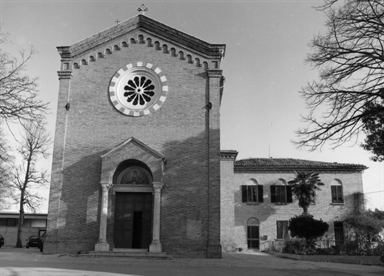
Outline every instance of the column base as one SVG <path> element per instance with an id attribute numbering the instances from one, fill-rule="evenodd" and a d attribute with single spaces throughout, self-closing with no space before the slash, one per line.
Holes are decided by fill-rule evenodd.
<path id="1" fill-rule="evenodd" d="M 153 241 L 149 247 L 149 252 L 158 253 L 162 252 L 162 246 L 160 242 L 161 241 Z"/>
<path id="2" fill-rule="evenodd" d="M 109 244 L 106 242 L 98 242 L 95 246 L 95 251 L 109 251 Z"/>

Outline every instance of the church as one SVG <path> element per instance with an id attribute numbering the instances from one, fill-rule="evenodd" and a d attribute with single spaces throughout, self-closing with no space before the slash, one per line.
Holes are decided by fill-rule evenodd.
<path id="1" fill-rule="evenodd" d="M 46 240 L 44 246 L 44 253 L 111 253 L 126 252 L 156 256 L 211 258 L 221 258 L 222 251 L 237 251 L 241 249 L 263 250 L 268 241 L 284 239 L 287 234 L 287 220 L 301 211 L 292 198 L 287 182 L 294 178 L 293 170 L 318 171 L 326 186 L 320 194 L 318 203 L 310 208 L 310 212 L 332 224 L 330 233 L 342 235 L 341 215 L 347 209 L 345 203 L 353 192 L 362 191 L 362 173 L 367 167 L 360 165 L 339 164 L 289 159 L 262 159 L 236 160 L 237 151 L 220 150 L 220 109 L 224 79 L 220 65 L 225 53 L 226 44 L 211 44 L 167 26 L 143 15 L 139 15 L 69 46 L 57 46 L 61 59 L 61 67 L 58 72 L 59 93 L 52 166 Z"/>
<path id="2" fill-rule="evenodd" d="M 167 253 L 176 256 L 221 258 L 220 231 L 220 105 L 224 79 L 220 65 L 225 53 L 225 44 L 211 44 L 169 27 L 141 14 L 70 46 L 57 47 L 61 58 L 61 68 L 58 72 L 59 90 L 47 227 L 47 238 L 43 250 L 48 253 L 67 253 L 129 250 L 135 252 Z"/>

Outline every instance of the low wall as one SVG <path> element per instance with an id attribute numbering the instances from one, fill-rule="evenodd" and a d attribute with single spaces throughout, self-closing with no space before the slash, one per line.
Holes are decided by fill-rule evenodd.
<path id="1" fill-rule="evenodd" d="M 380 256 L 351 256 L 329 255 L 300 255 L 284 253 L 269 253 L 282 258 L 286 258 L 299 260 L 306 261 L 323 262 L 344 263 L 354 264 L 371 265 L 377 265 L 384 266 L 384 264 L 380 260 Z"/>

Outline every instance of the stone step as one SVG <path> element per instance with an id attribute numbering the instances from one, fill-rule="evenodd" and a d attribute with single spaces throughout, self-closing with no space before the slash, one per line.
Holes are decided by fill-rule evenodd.
<path id="1" fill-rule="evenodd" d="M 87 254 L 81 254 L 77 255 L 80 257 L 91 258 L 103 257 L 104 258 L 126 258 L 147 259 L 171 260 L 174 257 L 166 254 L 166 252 L 162 252 L 156 253 L 146 251 L 146 252 L 134 250 L 115 250 L 113 251 L 91 251 Z"/>

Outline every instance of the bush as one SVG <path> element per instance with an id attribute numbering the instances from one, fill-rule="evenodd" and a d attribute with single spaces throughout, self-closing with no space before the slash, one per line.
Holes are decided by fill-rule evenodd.
<path id="1" fill-rule="evenodd" d="M 299 239 L 288 239 L 290 240 L 285 240 L 284 245 L 282 252 L 284 253 L 297 254 L 297 253 L 300 249 L 302 245 L 302 244 Z"/>
<path id="2" fill-rule="evenodd" d="M 307 242 L 307 247 L 312 247 L 313 249 L 315 245 L 312 241 L 317 238 L 324 235 L 325 232 L 328 231 L 329 225 L 321 220 L 317 220 L 312 217 L 314 216 L 306 215 L 302 215 L 300 216 L 295 216 L 289 220 L 288 228 L 290 232 L 293 237 L 305 238 Z"/>

